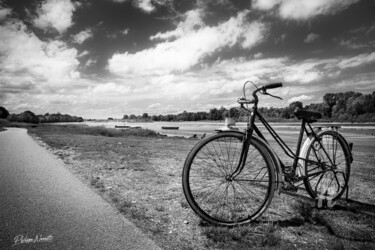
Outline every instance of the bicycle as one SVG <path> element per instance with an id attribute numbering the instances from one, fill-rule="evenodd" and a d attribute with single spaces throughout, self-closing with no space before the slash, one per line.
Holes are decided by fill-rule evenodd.
<path id="1" fill-rule="evenodd" d="M 275 98 L 282 98 L 267 93 L 267 90 L 282 87 L 282 83 L 273 83 L 260 87 L 253 84 L 256 88 L 253 92 L 251 100 L 246 99 L 246 82 L 243 87 L 244 97 L 237 100 L 241 107 L 251 114 L 244 132 L 230 130 L 226 131 L 222 130 L 198 142 L 189 153 L 184 164 L 182 179 L 183 192 L 188 203 L 194 212 L 204 220 L 212 224 L 227 226 L 233 226 L 248 223 L 253 221 L 263 214 L 270 204 L 275 192 L 283 190 L 292 191 L 298 191 L 294 183 L 303 182 L 308 194 L 314 199 L 321 197 L 334 202 L 341 197 L 347 188 L 350 174 L 350 166 L 353 160 L 352 153 L 352 145 L 336 130 L 314 130 L 311 125 L 323 116 L 317 112 L 297 109 L 294 113 L 301 123 L 296 152 L 293 152 L 258 111 L 258 94 L 268 95 Z M 293 166 L 285 166 L 283 162 L 274 151 L 255 123 L 256 117 L 260 121 L 279 145 L 287 156 L 293 160 Z M 302 146 L 303 135 L 308 137 Z M 251 109 L 247 108 L 249 104 L 253 105 Z"/>

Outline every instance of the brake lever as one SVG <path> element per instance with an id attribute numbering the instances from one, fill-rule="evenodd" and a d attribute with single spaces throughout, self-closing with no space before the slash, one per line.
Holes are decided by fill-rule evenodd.
<path id="1" fill-rule="evenodd" d="M 272 97 L 282 100 L 283 100 L 281 97 L 273 95 L 268 93 L 264 90 L 262 94 L 271 96 Z"/>

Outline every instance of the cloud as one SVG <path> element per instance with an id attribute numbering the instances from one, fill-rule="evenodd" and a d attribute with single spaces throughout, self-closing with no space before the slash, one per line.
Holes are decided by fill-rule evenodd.
<path id="1" fill-rule="evenodd" d="M 157 10 L 157 6 L 171 6 L 171 3 L 174 1 L 172 0 L 112 0 L 113 2 L 120 3 L 129 2 L 131 1 L 134 7 L 135 7 L 146 13 L 151 13 Z"/>
<path id="2" fill-rule="evenodd" d="M 150 110 L 154 109 L 158 109 L 162 107 L 163 106 L 159 103 L 155 103 L 150 105 L 149 104 L 148 109 L 152 109 Z"/>
<path id="3" fill-rule="evenodd" d="M 186 13 L 184 21 L 180 22 L 175 30 L 169 31 L 151 36 L 150 40 L 162 40 L 155 47 L 140 51 L 133 54 L 126 52 L 122 54 L 117 53 L 110 58 L 108 62 L 108 68 L 111 72 L 125 75 L 129 74 L 156 75 L 168 74 L 172 72 L 182 72 L 188 70 L 192 67 L 201 63 L 204 58 L 227 47 L 232 47 L 237 44 L 246 49 L 250 49 L 265 39 L 267 29 L 266 25 L 260 22 L 255 22 L 249 23 L 246 19 L 247 11 L 241 12 L 236 16 L 216 26 L 205 26 L 202 20 L 202 13 L 198 10 L 194 10 Z"/>
<path id="4" fill-rule="evenodd" d="M 151 12 L 155 11 L 156 7 L 151 3 L 153 1 L 149 0 L 139 0 L 137 1 L 133 1 L 133 4 L 137 6 L 138 8 L 147 13 L 151 13 Z"/>
<path id="5" fill-rule="evenodd" d="M 128 28 L 120 31 L 116 31 L 112 33 L 108 34 L 107 33 L 107 37 L 111 39 L 115 39 L 121 36 L 125 36 L 129 33 L 130 29 Z"/>
<path id="6" fill-rule="evenodd" d="M 342 69 L 344 69 L 356 67 L 363 65 L 369 64 L 375 62 L 375 52 L 371 52 L 373 53 L 365 53 L 352 57 L 348 58 L 344 58 L 341 60 L 337 62 L 337 66 Z"/>
<path id="7" fill-rule="evenodd" d="M 281 18 L 286 19 L 303 20 L 307 20 L 316 16 L 321 15 L 329 15 L 341 11 L 346 8 L 353 4 L 357 3 L 360 0 L 339 0 L 341 1 L 333 0 L 271 0 L 255 0 L 252 6 L 256 9 L 266 11 L 274 10 Z"/>
<path id="8" fill-rule="evenodd" d="M 9 80 L 10 81 L 6 81 L 5 79 L 2 79 L 0 82 L 0 89 L 1 89 L 3 93 L 22 93 L 35 89 L 35 85 L 32 83 L 28 82 L 14 83 Z"/>
<path id="9" fill-rule="evenodd" d="M 305 95 L 299 95 L 301 96 L 294 97 L 289 99 L 288 102 L 289 104 L 297 101 L 301 101 L 300 102 L 312 100 L 315 97 L 312 95 L 309 96 Z"/>
<path id="10" fill-rule="evenodd" d="M 129 33 L 130 29 L 128 28 L 123 30 L 120 32 L 122 35 L 127 35 Z"/>
<path id="11" fill-rule="evenodd" d="M 70 0 L 46 0 L 38 7 L 37 12 L 38 16 L 33 20 L 34 25 L 39 28 L 46 31 L 51 28 L 57 30 L 60 34 L 64 33 L 67 29 L 73 25 L 72 17 L 77 5 L 73 4 Z"/>
<path id="12" fill-rule="evenodd" d="M 85 50 L 81 52 L 77 57 L 79 58 L 87 56 L 89 53 L 89 51 L 87 50 Z"/>
<path id="13" fill-rule="evenodd" d="M 0 55 L 2 59 L 0 62 L 0 71 L 2 72 L 0 80 L 7 81 L 8 78 L 15 84 L 21 84 L 25 82 L 46 86 L 51 85 L 60 86 L 65 84 L 70 81 L 77 80 L 80 74 L 77 70 L 79 63 L 77 59 L 77 51 L 73 48 L 68 48 L 65 43 L 58 41 L 42 41 L 36 36 L 28 31 L 26 26 L 21 21 L 11 20 L 0 26 L 0 32 L 2 36 L 0 43 Z"/>
<path id="14" fill-rule="evenodd" d="M 11 9 L 7 8 L 5 8 L 0 5 L 0 21 L 4 19 L 12 12 Z"/>
<path id="15" fill-rule="evenodd" d="M 338 44 L 343 47 L 350 49 L 361 49 L 366 48 L 373 49 L 371 48 L 375 47 L 375 41 L 361 41 L 361 39 L 357 37 L 354 37 L 348 40 L 339 40 Z"/>
<path id="16" fill-rule="evenodd" d="M 356 82 L 351 75 L 345 73 L 344 69 L 351 68 L 374 63 L 374 55 L 370 53 L 359 56 L 336 57 L 329 59 L 312 58 L 303 60 L 296 60 L 290 57 L 277 57 L 273 58 L 249 56 L 216 61 L 212 64 L 201 68 L 187 71 L 182 74 L 178 72 L 170 72 L 166 74 L 152 75 L 143 74 L 135 75 L 123 75 L 119 81 L 126 86 L 132 86 L 127 96 L 130 107 L 141 106 L 151 113 L 163 113 L 167 112 L 164 107 L 169 103 L 174 103 L 175 111 L 193 110 L 195 103 L 200 103 L 200 107 L 206 107 L 206 111 L 209 104 L 213 107 L 232 104 L 238 97 L 242 96 L 242 84 L 248 79 L 260 84 L 279 81 L 284 82 L 284 87 L 274 92 L 287 100 L 311 101 L 313 97 L 329 89 L 334 89 L 337 84 L 341 83 L 349 89 Z M 369 87 L 368 77 L 363 77 L 364 89 Z M 274 101 L 264 97 L 263 103 L 269 103 L 271 107 Z M 281 106 L 289 105 L 287 101 L 276 104 Z M 154 105 L 159 102 L 162 106 Z M 139 103 L 140 96 L 143 101 Z"/>
<path id="17" fill-rule="evenodd" d="M 130 92 L 131 88 L 130 87 L 114 83 L 115 82 L 108 82 L 110 83 L 102 84 L 101 84 L 93 88 L 89 88 L 91 94 L 98 95 L 102 95 L 100 96 L 107 95 L 105 96 L 112 95 L 125 94 Z"/>
<path id="18" fill-rule="evenodd" d="M 90 60 L 89 58 L 85 64 L 86 67 L 90 67 L 90 66 L 95 64 L 96 62 L 97 64 L 97 60 L 93 59 L 90 58 Z"/>
<path id="19" fill-rule="evenodd" d="M 306 43 L 311 43 L 316 40 L 320 37 L 320 35 L 313 33 L 309 33 L 311 34 L 308 34 L 304 41 Z"/>
<path id="20" fill-rule="evenodd" d="M 81 44 L 88 39 L 94 36 L 93 35 L 93 34 L 90 28 L 86 29 L 73 36 L 73 42 L 78 43 L 76 44 Z"/>

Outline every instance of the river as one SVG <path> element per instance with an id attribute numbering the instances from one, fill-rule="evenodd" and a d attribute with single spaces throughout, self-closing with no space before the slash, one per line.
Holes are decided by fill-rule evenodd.
<path id="1" fill-rule="evenodd" d="M 170 136 L 177 136 L 190 137 L 196 135 L 199 139 L 204 134 L 214 133 L 218 129 L 227 127 L 224 122 L 203 121 L 195 122 L 146 122 L 140 123 L 134 122 L 112 121 L 85 121 L 84 124 L 91 126 L 104 126 L 108 128 L 115 128 L 115 126 L 122 126 L 139 127 L 153 130 L 162 134 Z M 350 123 L 333 124 L 321 123 L 314 124 L 312 125 L 315 127 L 323 126 L 321 127 L 330 126 L 340 126 L 340 128 L 343 132 L 347 131 L 356 132 L 362 134 L 365 130 L 375 134 L 375 124 L 371 123 L 352 124 Z M 294 123 L 269 123 L 278 133 L 284 134 L 282 133 L 292 134 L 299 133 L 300 123 L 296 122 Z M 245 129 L 247 123 L 242 122 L 236 123 L 235 127 L 242 131 Z M 178 130 L 166 130 L 161 128 L 164 127 L 178 127 Z M 263 131 L 265 130 L 264 126 L 261 123 L 256 125 Z"/>

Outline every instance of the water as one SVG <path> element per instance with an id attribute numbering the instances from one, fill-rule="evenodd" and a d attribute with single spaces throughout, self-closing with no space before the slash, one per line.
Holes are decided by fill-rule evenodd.
<path id="1" fill-rule="evenodd" d="M 139 123 L 135 122 L 111 121 L 103 121 L 99 122 L 95 121 L 87 121 L 83 123 L 89 126 L 103 126 L 109 128 L 115 128 L 115 126 L 122 126 L 139 127 L 153 130 L 161 134 L 169 136 L 174 136 L 191 137 L 195 135 L 200 138 L 205 134 L 210 134 L 215 132 L 215 130 L 225 128 L 226 126 L 224 122 L 205 121 L 193 122 L 151 122 Z M 269 123 L 272 127 L 277 133 L 292 134 L 298 134 L 300 127 L 300 123 Z M 372 124 L 344 124 L 334 124 L 341 126 L 342 130 L 348 129 L 365 130 L 363 129 L 375 131 L 375 126 Z M 240 122 L 236 123 L 235 127 L 242 131 L 246 128 L 246 123 Z M 163 126 L 170 127 L 179 127 L 179 130 L 166 130 L 162 129 Z M 261 124 L 256 124 L 262 132 L 266 132 L 264 126 Z M 313 124 L 313 126 L 326 126 L 330 124 Z"/>
<path id="2" fill-rule="evenodd" d="M 152 130 L 164 135 L 170 136 L 174 136 L 191 137 L 195 135 L 199 138 L 206 134 L 214 133 L 216 129 L 220 128 L 225 127 L 225 122 L 151 122 L 139 123 L 135 122 L 127 123 L 114 121 L 102 122 L 93 122 L 83 122 L 89 126 L 104 126 L 108 128 L 113 128 L 116 126 L 124 126 L 124 125 L 132 127 L 139 127 Z M 164 127 L 179 127 L 179 130 L 166 130 L 161 128 Z M 244 129 L 247 123 L 240 124 L 237 127 Z"/>

